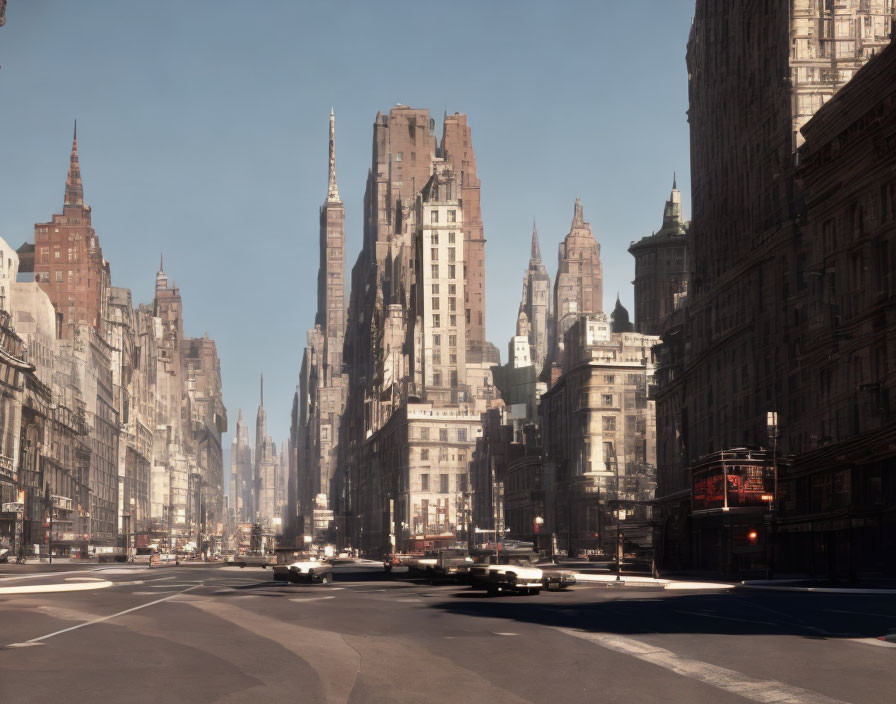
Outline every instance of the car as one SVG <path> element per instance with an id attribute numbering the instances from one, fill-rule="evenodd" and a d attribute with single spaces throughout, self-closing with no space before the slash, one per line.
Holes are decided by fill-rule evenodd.
<path id="1" fill-rule="evenodd" d="M 544 586 L 544 572 L 533 564 L 535 556 L 531 551 L 519 551 L 503 552 L 497 553 L 480 553 L 478 560 L 469 567 L 469 578 L 472 589 L 486 590 L 491 597 L 501 593 L 538 594 Z"/>
<path id="2" fill-rule="evenodd" d="M 565 589 L 572 585 L 576 584 L 576 577 L 573 571 L 549 565 L 538 565 L 543 574 L 542 583 L 544 588 L 550 591 L 557 591 Z"/>
<path id="3" fill-rule="evenodd" d="M 293 563 L 276 565 L 273 571 L 273 580 L 278 581 L 287 581 L 293 583 L 319 583 L 325 585 L 331 584 L 333 580 L 333 566 L 328 562 L 315 558 L 301 559 Z"/>
<path id="4" fill-rule="evenodd" d="M 276 564 L 276 556 L 257 553 L 250 553 L 235 556 L 232 564 L 237 565 L 242 568 L 249 566 L 258 566 L 265 568 L 272 564 Z"/>
<path id="5" fill-rule="evenodd" d="M 525 594 L 538 595 L 543 587 L 543 573 L 540 568 L 518 564 L 497 564 L 488 566 L 485 580 L 487 595 L 496 596 L 502 593 Z"/>

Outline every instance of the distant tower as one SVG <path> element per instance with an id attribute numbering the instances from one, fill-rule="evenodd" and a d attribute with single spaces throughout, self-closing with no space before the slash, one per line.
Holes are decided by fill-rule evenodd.
<path id="1" fill-rule="evenodd" d="M 615 333 L 633 332 L 634 327 L 630 321 L 628 310 L 622 304 L 618 293 L 615 307 L 611 315 L 611 331 Z"/>
<path id="2" fill-rule="evenodd" d="M 582 202 L 577 198 L 575 202 L 573 219 L 570 231 L 559 246 L 558 261 L 558 272 L 554 287 L 555 344 L 560 344 L 564 334 L 580 315 L 588 313 L 602 313 L 602 266 L 600 256 L 600 247 L 595 238 L 588 223 L 584 220 Z"/>
<path id="3" fill-rule="evenodd" d="M 530 346 L 530 357 L 536 369 L 536 375 L 540 374 L 545 362 L 549 349 L 549 326 L 551 301 L 550 290 L 550 278 L 542 261 L 536 227 L 533 223 L 529 265 L 523 278 L 522 299 L 519 307 L 517 335 L 527 335 Z M 522 329 L 520 323 L 525 319 L 526 327 Z"/>
<path id="4" fill-rule="evenodd" d="M 629 251 L 635 259 L 634 297 L 635 301 L 634 325 L 637 331 L 645 334 L 658 335 L 662 333 L 666 319 L 680 304 L 681 299 L 688 294 L 688 240 L 689 224 L 682 219 L 681 194 L 677 187 L 677 179 L 673 176 L 672 190 L 664 208 L 662 225 L 659 231 L 643 238 L 630 246 Z"/>

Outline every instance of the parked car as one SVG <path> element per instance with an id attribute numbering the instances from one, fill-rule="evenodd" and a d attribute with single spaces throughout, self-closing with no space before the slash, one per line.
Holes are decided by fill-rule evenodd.
<path id="1" fill-rule="evenodd" d="M 435 564 L 427 567 L 426 576 L 432 581 L 448 580 L 465 581 L 468 577 L 473 561 L 467 549 L 453 548 L 444 548 L 437 551 Z"/>
<path id="2" fill-rule="evenodd" d="M 260 553 L 250 553 L 235 556 L 232 564 L 237 565 L 242 568 L 249 566 L 258 566 L 265 568 L 270 565 L 275 565 L 277 560 L 275 555 L 268 555 Z"/>
<path id="3" fill-rule="evenodd" d="M 333 566 L 328 562 L 315 558 L 301 560 L 288 564 L 274 565 L 273 576 L 274 581 L 287 581 L 293 583 L 320 583 L 324 585 L 331 584 L 333 580 Z"/>

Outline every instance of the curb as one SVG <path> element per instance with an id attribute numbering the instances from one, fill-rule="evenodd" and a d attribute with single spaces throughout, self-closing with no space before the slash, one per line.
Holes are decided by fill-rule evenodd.
<path id="1" fill-rule="evenodd" d="M 867 594 L 890 595 L 896 594 L 896 589 L 843 588 L 827 587 L 803 587 L 768 585 L 748 584 L 743 583 L 735 586 L 737 590 L 775 591 L 809 593 L 850 594 Z"/>

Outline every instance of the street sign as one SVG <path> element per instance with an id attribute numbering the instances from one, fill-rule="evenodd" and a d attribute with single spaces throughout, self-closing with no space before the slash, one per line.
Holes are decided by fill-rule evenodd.
<path id="1" fill-rule="evenodd" d="M 20 502 L 6 502 L 2 504 L 2 512 L 16 512 L 20 511 L 24 509 L 24 503 Z"/>

